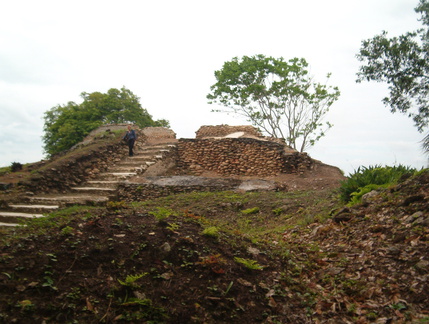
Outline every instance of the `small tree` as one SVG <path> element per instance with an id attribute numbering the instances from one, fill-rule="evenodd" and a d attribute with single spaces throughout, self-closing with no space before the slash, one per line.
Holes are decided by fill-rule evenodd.
<path id="1" fill-rule="evenodd" d="M 388 38 L 386 30 L 371 39 L 363 41 L 360 51 L 356 58 L 364 64 L 359 69 L 357 82 L 368 81 L 386 82 L 389 86 L 390 96 L 383 98 L 383 103 L 391 108 L 392 114 L 398 111 L 406 114 L 413 119 L 416 126 L 421 133 L 429 124 L 429 0 L 420 0 L 419 4 L 414 10 L 422 16 L 420 20 L 423 24 L 424 28 L 396 37 Z M 423 146 L 425 150 L 429 151 L 429 133 L 424 140 Z"/>
<path id="2" fill-rule="evenodd" d="M 250 57 L 245 56 L 240 59 L 236 57 L 229 62 L 225 62 L 222 69 L 214 72 L 217 81 L 211 88 L 211 92 L 207 96 L 210 104 L 216 103 L 224 106 L 225 110 L 217 109 L 211 110 L 217 112 L 221 111 L 241 115 L 247 118 L 252 124 L 273 137 L 284 138 L 289 146 L 303 151 L 316 143 L 332 125 L 328 122 L 324 123 L 322 121 L 331 106 L 339 97 L 340 93 L 337 87 L 330 87 L 314 82 L 307 69 L 308 65 L 305 59 L 294 58 L 287 62 L 282 58 L 277 59 L 260 55 Z"/>

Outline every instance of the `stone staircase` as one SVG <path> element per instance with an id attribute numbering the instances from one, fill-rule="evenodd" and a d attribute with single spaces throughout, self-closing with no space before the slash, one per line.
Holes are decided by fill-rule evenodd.
<path id="1" fill-rule="evenodd" d="M 69 193 L 61 194 L 56 194 L 36 195 L 25 198 L 26 203 L 18 204 L 11 204 L 0 209 L 0 227 L 5 227 L 16 226 L 20 219 L 43 217 L 43 216 L 61 208 L 74 205 L 97 205 L 105 203 L 110 200 L 114 199 L 117 191 L 118 184 L 134 176 L 141 175 L 151 166 L 162 160 L 168 152 L 177 145 L 173 143 L 164 143 L 155 145 L 146 145 L 138 147 L 134 156 L 130 157 L 126 156 L 122 159 L 118 160 L 104 172 L 99 174 L 93 179 L 79 186 L 71 188 Z"/>

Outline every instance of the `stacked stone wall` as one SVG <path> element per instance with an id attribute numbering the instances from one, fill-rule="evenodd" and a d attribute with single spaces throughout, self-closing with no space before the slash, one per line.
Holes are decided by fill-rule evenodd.
<path id="1" fill-rule="evenodd" d="M 285 152 L 285 145 L 275 142 L 259 140 L 251 138 L 224 138 L 220 139 L 180 139 L 178 143 L 178 155 L 177 166 L 179 170 L 187 170 L 192 174 L 198 175 L 206 171 L 211 171 L 226 176 L 238 175 L 245 176 L 273 176 L 283 173 L 300 173 L 312 167 L 312 160 L 305 154 L 301 154 L 297 152 L 289 153 Z"/>
<path id="2" fill-rule="evenodd" d="M 232 179 L 225 182 L 221 185 L 217 183 L 212 185 L 207 184 L 197 185 L 193 184 L 188 186 L 184 185 L 173 185 L 165 186 L 149 183 L 123 183 L 119 184 L 116 200 L 121 201 L 125 201 L 129 202 L 136 201 L 143 201 L 149 199 L 164 197 L 175 194 L 191 192 L 212 192 L 234 190 L 239 185 L 239 181 Z"/>
<path id="3" fill-rule="evenodd" d="M 146 127 L 141 130 L 141 133 L 149 140 L 172 140 L 176 139 L 176 135 L 175 132 L 170 129 L 163 127 Z"/>
<path id="4" fill-rule="evenodd" d="M 118 161 L 127 154 L 128 150 L 127 146 L 120 143 L 114 143 L 92 149 L 85 150 L 80 154 L 74 156 L 73 159 L 67 160 L 67 156 L 59 157 L 58 160 L 50 163 L 47 162 L 45 167 L 41 167 L 28 181 L 26 181 L 19 184 L 23 186 L 28 190 L 40 193 L 46 193 L 65 192 L 69 189 L 95 177 L 98 173 L 106 171 L 108 167 Z"/>
<path id="5" fill-rule="evenodd" d="M 218 125 L 216 126 L 201 126 L 196 133 L 196 138 L 199 139 L 210 137 L 224 137 L 230 134 L 239 132 L 243 132 L 245 134 L 242 136 L 263 137 L 261 133 L 257 129 L 252 126 L 247 125 L 241 126 Z"/>

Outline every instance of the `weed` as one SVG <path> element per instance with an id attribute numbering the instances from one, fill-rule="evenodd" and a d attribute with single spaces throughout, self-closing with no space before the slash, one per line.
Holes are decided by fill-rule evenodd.
<path id="1" fill-rule="evenodd" d="M 209 227 L 208 227 L 203 230 L 202 235 L 213 238 L 217 239 L 219 236 L 219 231 L 217 227 L 213 226 Z"/>
<path id="2" fill-rule="evenodd" d="M 154 211 L 149 212 L 149 214 L 153 215 L 158 221 L 161 221 L 171 216 L 176 216 L 176 213 L 172 210 L 167 208 L 161 207 L 156 207 L 156 210 Z"/>
<path id="3" fill-rule="evenodd" d="M 213 272 L 217 274 L 221 274 L 225 273 L 225 271 L 222 266 L 226 264 L 225 258 L 224 260 L 219 253 L 215 255 L 211 255 L 204 257 L 200 257 L 201 261 L 195 263 L 201 265 L 205 267 L 209 267 Z"/>
<path id="4" fill-rule="evenodd" d="M 135 275 L 128 275 L 125 280 L 126 281 L 122 281 L 118 279 L 118 281 L 121 285 L 129 287 L 139 287 L 135 283 L 137 280 L 149 274 L 145 272 L 146 273 L 143 273 Z"/>
<path id="5" fill-rule="evenodd" d="M 280 207 L 281 208 L 276 208 L 272 210 L 273 214 L 277 216 L 280 216 L 284 211 L 284 209 Z"/>
<path id="6" fill-rule="evenodd" d="M 109 210 L 118 210 L 123 208 L 127 208 L 128 207 L 126 202 L 124 201 L 108 201 L 106 204 L 106 208 Z"/>
<path id="7" fill-rule="evenodd" d="M 29 311 L 33 310 L 35 305 L 29 300 L 22 300 L 21 302 L 20 300 L 16 306 L 19 307 L 24 311 Z"/>
<path id="8" fill-rule="evenodd" d="M 48 287 L 56 291 L 58 288 L 54 286 L 54 282 L 51 276 L 52 276 L 53 273 L 51 271 L 47 270 L 44 273 L 44 278 L 43 276 L 44 282 L 42 283 L 42 287 Z"/>
<path id="9" fill-rule="evenodd" d="M 177 232 L 177 231 L 180 227 L 181 226 L 176 223 L 168 223 L 167 229 L 173 232 Z"/>
<path id="10" fill-rule="evenodd" d="M 256 214 L 260 212 L 260 208 L 258 207 L 254 207 L 252 208 L 246 209 L 241 211 L 241 213 L 245 215 Z"/>
<path id="11" fill-rule="evenodd" d="M 74 229 L 72 227 L 68 226 L 64 227 L 61 231 L 61 235 L 63 236 L 67 236 L 73 234 Z"/>
<path id="12" fill-rule="evenodd" d="M 264 268 L 264 266 L 260 265 L 257 261 L 249 259 L 240 258 L 238 257 L 234 257 L 234 260 L 238 263 L 239 263 L 243 265 L 247 268 L 251 270 L 263 270 Z"/>

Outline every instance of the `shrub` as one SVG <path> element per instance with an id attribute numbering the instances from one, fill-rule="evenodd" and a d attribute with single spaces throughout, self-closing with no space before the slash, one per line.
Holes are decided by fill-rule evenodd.
<path id="1" fill-rule="evenodd" d="M 17 162 L 13 162 L 11 165 L 11 171 L 14 172 L 21 171 L 23 167 L 23 165 L 21 163 Z"/>
<path id="2" fill-rule="evenodd" d="M 341 200 L 345 203 L 352 201 L 352 197 L 356 197 L 357 200 L 364 194 L 379 186 L 388 187 L 388 186 L 397 184 L 401 178 L 415 174 L 418 171 L 414 168 L 401 165 L 391 167 L 389 166 L 384 166 L 374 165 L 376 166 L 363 167 L 365 166 L 360 167 L 347 177 L 347 179 L 342 182 L 339 190 Z"/>

